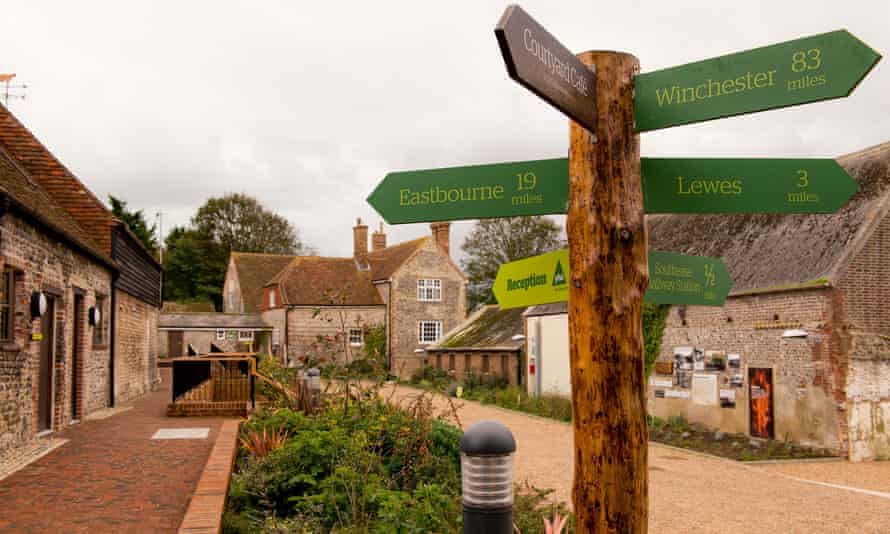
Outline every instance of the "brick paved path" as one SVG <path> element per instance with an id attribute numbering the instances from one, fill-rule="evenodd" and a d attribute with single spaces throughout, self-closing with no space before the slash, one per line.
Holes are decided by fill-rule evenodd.
<path id="1" fill-rule="evenodd" d="M 152 533 L 175 532 L 178 528 L 206 462 L 223 418 L 166 418 L 164 412 L 170 397 L 170 369 L 162 369 L 163 384 L 161 390 L 136 401 L 133 409 L 103 420 L 86 421 L 57 434 L 70 442 L 0 482 L 0 532 L 105 533 Z M 150 440 L 158 428 L 210 427 L 209 438 L 202 440 Z"/>
<path id="2" fill-rule="evenodd" d="M 650 443 L 649 452 L 650 504 L 649 531 L 657 534 L 674 533 L 850 533 L 865 534 L 890 533 L 890 499 L 792 480 L 780 473 L 792 469 L 767 466 L 748 466 L 733 461 L 698 455 Z M 459 415 L 465 428 L 479 420 L 498 420 L 510 428 L 517 440 L 516 480 L 528 480 L 540 488 L 553 488 L 560 500 L 570 501 L 573 472 L 573 441 L 571 425 L 466 401 L 460 401 Z M 886 476 L 889 464 L 852 464 L 840 462 L 821 466 L 809 465 L 794 474 L 842 470 L 847 466 L 853 473 L 845 478 L 836 473 L 830 482 L 846 482 L 856 485 L 856 474 L 878 470 Z M 399 385 L 393 398 L 403 400 L 417 394 L 416 390 Z M 890 479 L 863 487 L 886 488 Z M 436 406 L 444 410 L 446 403 L 440 399 Z"/>

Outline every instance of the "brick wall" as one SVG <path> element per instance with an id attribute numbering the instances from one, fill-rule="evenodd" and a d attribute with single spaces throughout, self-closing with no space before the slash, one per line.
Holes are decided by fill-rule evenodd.
<path id="1" fill-rule="evenodd" d="M 836 291 L 826 288 L 729 298 L 723 308 L 673 306 L 668 316 L 659 361 L 673 361 L 673 347 L 690 346 L 707 351 L 720 351 L 741 356 L 741 368 L 704 373 L 717 375 L 718 388 L 735 390 L 736 404 L 734 408 L 698 404 L 687 398 L 656 398 L 655 391 L 680 390 L 685 388 L 649 386 L 648 404 L 650 413 L 661 416 L 681 414 L 694 421 L 731 432 L 747 433 L 749 421 L 747 370 L 752 367 L 773 369 L 774 433 L 777 438 L 842 450 L 846 447 L 843 401 L 845 397 L 845 375 L 843 371 L 841 343 L 833 327 L 836 322 Z M 783 333 L 790 329 L 803 329 L 809 334 L 807 338 L 782 338 Z M 735 373 L 742 374 L 743 387 L 732 387 L 728 380 Z M 652 379 L 662 381 L 671 378 L 654 375 Z"/>
<path id="2" fill-rule="evenodd" d="M 158 309 L 123 291 L 115 290 L 116 305 L 115 330 L 115 403 L 125 402 L 140 396 L 156 388 L 160 380 L 157 364 L 158 345 L 157 341 Z"/>
<path id="3" fill-rule="evenodd" d="M 838 283 L 840 297 L 838 307 L 844 310 L 839 336 L 847 353 L 845 383 L 847 411 L 845 420 L 850 443 L 849 452 L 850 460 L 890 459 L 890 339 L 890 234 L 890 218 L 885 216 L 862 247 L 846 267 Z"/>
<path id="4" fill-rule="evenodd" d="M 59 430 L 71 422 L 72 353 L 74 346 L 74 320 L 80 321 L 82 335 L 80 349 L 78 414 L 84 415 L 106 406 L 108 399 L 108 374 L 109 348 L 91 344 L 92 328 L 86 324 L 86 311 L 74 318 L 74 301 L 75 289 L 83 293 L 83 311 L 96 304 L 96 294 L 111 295 L 111 272 L 11 213 L 7 213 L 0 223 L 0 264 L 10 266 L 19 271 L 16 277 L 15 342 L 0 349 L 0 456 L 10 449 L 21 445 L 34 438 L 37 432 L 38 422 L 40 342 L 30 339 L 32 334 L 40 334 L 42 321 L 55 320 L 55 352 L 52 393 L 53 430 Z M 30 295 L 37 290 L 52 293 L 55 298 L 56 313 L 54 318 L 45 317 L 32 321 L 29 312 Z"/>
<path id="5" fill-rule="evenodd" d="M 448 259 L 447 255 L 433 242 L 429 242 L 410 260 L 397 271 L 393 278 L 392 286 L 391 337 L 390 341 L 393 372 L 405 379 L 422 367 L 424 354 L 414 352 L 425 347 L 418 342 L 418 322 L 425 320 L 437 320 L 442 322 L 442 335 L 459 325 L 466 317 L 466 285 L 462 276 Z M 442 279 L 442 302 L 420 302 L 417 297 L 417 281 L 422 278 Z"/>
<path id="6" fill-rule="evenodd" d="M 385 310 L 384 306 L 362 307 L 347 307 L 329 306 L 320 308 L 308 307 L 291 308 L 287 310 L 287 344 L 288 356 L 291 361 L 298 361 L 302 358 L 308 357 L 326 362 L 337 360 L 343 362 L 346 358 L 343 343 L 334 341 L 334 337 L 345 329 L 367 327 L 384 324 Z M 362 347 L 350 347 L 350 360 L 365 356 Z M 318 341 L 319 335 L 331 340 L 328 346 Z"/>
<path id="7" fill-rule="evenodd" d="M 423 362 L 439 370 L 446 371 L 459 382 L 470 373 L 485 380 L 502 379 L 512 386 L 518 385 L 518 376 L 520 364 L 520 351 L 495 351 L 491 352 L 471 351 L 430 351 L 424 355 Z"/>

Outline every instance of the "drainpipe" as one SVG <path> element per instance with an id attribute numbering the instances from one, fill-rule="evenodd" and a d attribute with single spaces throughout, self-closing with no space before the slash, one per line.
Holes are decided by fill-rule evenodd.
<path id="1" fill-rule="evenodd" d="M 112 277 L 110 300 L 110 307 L 109 322 L 110 320 L 109 355 L 110 360 L 109 363 L 109 407 L 115 407 L 115 372 L 116 332 L 116 317 L 117 313 L 116 298 L 116 283 L 119 275 L 115 272 Z"/>
<path id="2" fill-rule="evenodd" d="M 390 372 L 393 372 L 392 351 L 392 329 L 391 325 L 392 307 L 392 301 L 393 285 L 392 278 L 389 279 L 387 312 L 385 315 L 386 320 L 385 331 L 387 334 L 387 359 Z"/>

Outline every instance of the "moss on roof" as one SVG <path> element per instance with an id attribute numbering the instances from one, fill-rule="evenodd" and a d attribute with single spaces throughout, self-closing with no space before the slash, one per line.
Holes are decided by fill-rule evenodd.
<path id="1" fill-rule="evenodd" d="M 523 340 L 512 340 L 513 337 L 524 332 L 523 315 L 525 308 L 516 308 L 504 310 L 495 305 L 489 305 L 470 318 L 451 335 L 442 342 L 432 349 L 438 348 L 445 349 L 469 348 L 506 347 L 519 348 L 524 344 Z"/>

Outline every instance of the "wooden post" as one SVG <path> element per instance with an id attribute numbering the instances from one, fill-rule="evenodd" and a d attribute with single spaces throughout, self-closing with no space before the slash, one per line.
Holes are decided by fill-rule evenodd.
<path id="1" fill-rule="evenodd" d="M 647 432 L 645 408 L 644 357 L 641 317 L 643 296 L 648 284 L 647 245 L 640 167 L 639 137 L 634 133 L 634 76 L 639 70 L 639 60 L 626 53 L 594 51 L 577 55 L 585 65 L 596 65 L 596 103 L 598 114 L 596 137 L 572 121 L 569 157 L 570 181 L 567 226 L 570 254 L 569 316 L 574 438 L 575 449 L 573 499 L 577 533 L 645 533 L 647 529 Z"/>

